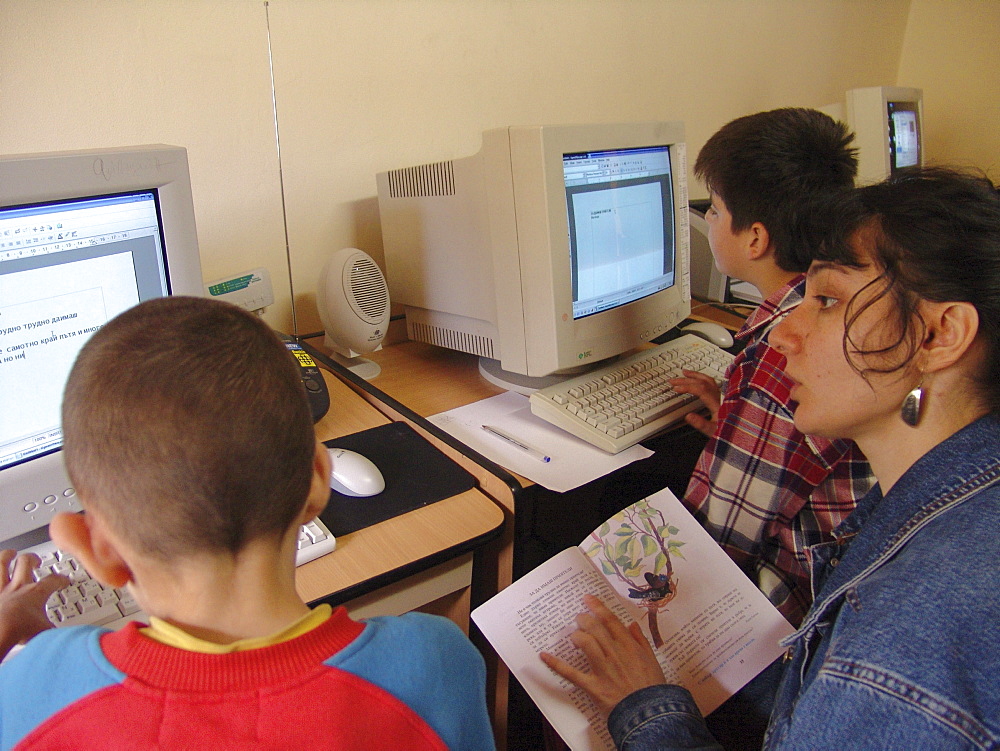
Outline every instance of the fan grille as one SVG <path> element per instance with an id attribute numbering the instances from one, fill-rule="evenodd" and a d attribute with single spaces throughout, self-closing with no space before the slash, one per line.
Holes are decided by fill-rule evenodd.
<path id="1" fill-rule="evenodd" d="M 390 171 L 388 175 L 390 197 L 397 198 L 439 196 L 455 195 L 455 188 L 453 162 L 448 161 L 422 165 Z"/>
<path id="2" fill-rule="evenodd" d="M 371 323 L 378 323 L 384 316 L 389 303 L 387 288 L 381 271 L 375 262 L 369 257 L 365 256 L 354 260 L 349 273 L 351 297 L 355 305 L 362 315 Z"/>

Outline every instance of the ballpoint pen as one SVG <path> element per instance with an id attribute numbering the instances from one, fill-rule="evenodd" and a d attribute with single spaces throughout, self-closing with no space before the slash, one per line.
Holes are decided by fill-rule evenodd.
<path id="1" fill-rule="evenodd" d="M 542 462 L 547 463 L 551 461 L 551 457 L 540 450 L 529 445 L 500 429 L 490 425 L 481 425 L 482 429 L 494 436 L 511 444 Z"/>

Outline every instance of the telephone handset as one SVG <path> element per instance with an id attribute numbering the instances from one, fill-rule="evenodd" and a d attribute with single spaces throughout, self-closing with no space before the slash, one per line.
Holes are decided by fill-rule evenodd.
<path id="1" fill-rule="evenodd" d="M 323 376 L 312 357 L 293 338 L 279 332 L 279 336 L 300 367 L 300 373 L 308 398 L 314 422 L 318 422 L 328 411 L 330 404 L 329 393 Z"/>

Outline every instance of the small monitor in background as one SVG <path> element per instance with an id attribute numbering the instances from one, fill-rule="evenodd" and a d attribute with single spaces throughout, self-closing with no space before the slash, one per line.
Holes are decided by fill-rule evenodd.
<path id="1" fill-rule="evenodd" d="M 855 136 L 855 146 L 858 151 L 857 185 L 871 184 L 884 180 L 900 168 L 924 165 L 927 157 L 924 136 L 923 92 L 918 88 L 887 86 L 852 89 L 846 92 L 844 101 L 821 108 L 824 112 L 846 123 Z"/>

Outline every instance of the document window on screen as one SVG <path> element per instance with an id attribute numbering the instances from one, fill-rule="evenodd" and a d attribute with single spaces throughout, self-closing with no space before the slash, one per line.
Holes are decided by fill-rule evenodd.
<path id="1" fill-rule="evenodd" d="M 573 318 L 577 319 L 628 303 L 674 285 L 675 249 L 673 245 L 673 202 L 671 172 L 668 146 L 565 155 L 563 162 L 566 188 L 573 291 Z"/>
<path id="2" fill-rule="evenodd" d="M 892 163 L 894 168 L 917 166 L 920 162 L 920 146 L 918 125 L 916 108 L 911 109 L 890 110 L 890 130 L 892 149 Z"/>
<path id="3" fill-rule="evenodd" d="M 0 209 L 0 414 L 5 415 L 0 428 L 0 467 L 10 466 L 61 447 L 60 409 L 62 390 L 77 353 L 90 335 L 119 313 L 145 299 L 169 293 L 162 248 L 163 243 L 155 192 L 141 191 L 135 193 Z"/>

